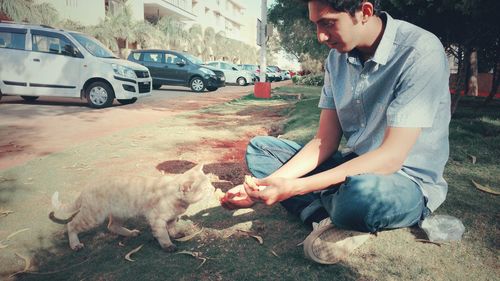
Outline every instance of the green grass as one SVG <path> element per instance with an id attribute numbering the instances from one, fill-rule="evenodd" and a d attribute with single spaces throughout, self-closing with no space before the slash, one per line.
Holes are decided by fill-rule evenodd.
<path id="1" fill-rule="evenodd" d="M 464 222 L 467 229 L 461 242 L 440 246 L 415 242 L 415 237 L 422 238 L 422 231 L 416 228 L 380 232 L 377 238 L 368 242 L 345 262 L 330 266 L 314 264 L 303 258 L 302 246 L 296 247 L 310 231 L 295 218 L 290 216 L 278 205 L 270 207 L 256 207 L 255 212 L 237 216 L 219 207 L 213 207 L 185 217 L 204 227 L 206 231 L 188 242 L 176 242 L 180 250 L 201 252 L 208 260 L 200 267 L 201 261 L 188 255 L 163 252 L 151 234 L 147 225 L 138 219 L 127 222 L 143 230 L 143 234 L 135 238 L 125 239 L 111 234 L 103 227 L 79 237 L 87 244 L 82 252 L 74 253 L 68 249 L 66 233 L 59 232 L 53 236 L 54 247 L 33 250 L 34 261 L 38 263 L 37 274 L 21 274 L 17 280 L 245 280 L 253 281 L 258 280 L 499 280 L 500 210 L 499 197 L 476 190 L 471 183 L 472 179 L 481 184 L 500 189 L 500 105 L 498 101 L 488 107 L 480 107 L 481 99 L 464 98 L 450 125 L 450 159 L 445 171 L 445 177 L 450 186 L 448 198 L 436 213 L 456 216 Z M 282 124 L 283 137 L 304 143 L 314 136 L 319 116 L 318 102 L 320 87 L 291 87 L 274 89 L 274 97 L 269 100 L 259 100 L 250 95 L 231 102 L 206 109 L 200 112 L 219 122 L 240 118 L 248 111 L 258 112 L 277 111 L 286 117 Z M 265 242 L 261 245 L 253 238 L 241 233 L 225 238 L 219 233 L 238 223 L 252 223 L 252 232 L 262 237 Z M 136 262 L 129 262 L 122 259 L 127 252 L 143 243 L 143 248 L 133 256 Z M 300 100 L 287 99 L 285 95 L 303 94 Z M 471 154 L 477 158 L 475 165 L 471 161 Z M 118 245 L 119 240 L 125 243 L 124 247 Z"/>

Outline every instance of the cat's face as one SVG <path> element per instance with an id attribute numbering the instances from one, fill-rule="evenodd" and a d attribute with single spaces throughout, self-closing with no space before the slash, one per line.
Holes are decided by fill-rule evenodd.
<path id="1" fill-rule="evenodd" d="M 183 200 L 189 203 L 194 203 L 202 199 L 212 195 L 215 191 L 215 189 L 211 182 L 209 178 L 203 171 L 203 164 L 198 164 L 198 165 L 187 171 L 181 175 L 176 178 L 179 183 L 179 189 L 181 196 Z"/>

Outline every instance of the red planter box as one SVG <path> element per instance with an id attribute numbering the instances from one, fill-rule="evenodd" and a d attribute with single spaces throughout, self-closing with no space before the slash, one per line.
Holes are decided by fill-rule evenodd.
<path id="1" fill-rule="evenodd" d="M 255 82 L 254 89 L 254 96 L 257 98 L 270 98 L 271 96 L 271 83 L 269 82 Z"/>

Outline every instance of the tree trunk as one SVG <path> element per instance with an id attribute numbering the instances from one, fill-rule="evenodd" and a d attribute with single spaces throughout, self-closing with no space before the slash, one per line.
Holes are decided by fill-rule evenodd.
<path id="1" fill-rule="evenodd" d="M 451 107 L 451 114 L 453 115 L 456 110 L 458 106 L 459 101 L 461 97 L 462 89 L 466 89 L 467 87 L 466 77 L 468 77 L 470 56 L 470 50 L 468 47 L 465 51 L 465 55 L 462 47 L 459 47 L 458 52 L 457 50 L 458 56 L 458 67 L 457 78 L 454 87 L 455 93 L 452 100 Z"/>
<path id="2" fill-rule="evenodd" d="M 500 80 L 500 63 L 497 61 L 493 70 L 493 73 L 492 86 L 490 90 L 489 96 L 485 99 L 484 103 L 485 105 L 490 103 L 493 99 L 498 91 L 499 84 Z"/>
<path id="3" fill-rule="evenodd" d="M 472 49 L 470 56 L 470 76 L 467 77 L 468 79 L 466 95 L 469 96 L 478 96 L 478 66 L 477 55 L 477 51 L 476 49 Z"/>

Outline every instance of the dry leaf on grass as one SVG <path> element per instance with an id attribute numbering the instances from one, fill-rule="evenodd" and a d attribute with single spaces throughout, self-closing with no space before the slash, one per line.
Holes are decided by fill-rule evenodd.
<path id="1" fill-rule="evenodd" d="M 445 242 L 438 242 L 432 241 L 425 239 L 415 239 L 416 242 L 426 243 L 433 244 L 438 246 L 445 245 L 449 245 L 449 243 Z"/>
<path id="2" fill-rule="evenodd" d="M 26 231 L 30 229 L 31 228 L 24 228 L 26 229 L 22 229 L 14 232 L 7 236 L 8 237 L 4 240 L 11 240 L 9 239 L 20 233 Z"/>
<path id="3" fill-rule="evenodd" d="M 131 259 L 131 255 L 137 252 L 142 248 L 144 244 L 143 244 L 138 247 L 134 249 L 125 255 L 125 259 L 132 262 L 135 260 Z"/>
<path id="4" fill-rule="evenodd" d="M 478 189 L 484 192 L 495 195 L 500 195 L 500 192 L 492 189 L 488 186 L 484 186 L 479 184 L 473 180 L 472 181 L 473 185 Z"/>
<path id="5" fill-rule="evenodd" d="M 6 210 L 4 211 L 0 211 L 0 217 L 5 217 L 15 212 L 11 211 L 12 210 Z"/>
<path id="6" fill-rule="evenodd" d="M 262 245 L 263 243 L 264 242 L 262 237 L 257 235 L 255 235 L 247 231 L 243 230 L 237 230 L 241 232 L 242 232 L 251 237 L 255 238 L 259 243 L 260 244 Z"/>
<path id="7" fill-rule="evenodd" d="M 175 253 L 178 254 L 184 254 L 189 255 L 197 259 L 202 260 L 201 264 L 197 267 L 197 269 L 201 267 L 206 261 L 208 258 L 209 257 L 205 257 L 201 256 L 204 254 L 202 252 L 198 252 L 184 251 L 186 250 Z"/>
<path id="8" fill-rule="evenodd" d="M 29 271 L 27 270 L 31 267 L 31 263 L 30 259 L 24 256 L 17 253 L 14 254 L 21 258 L 25 261 L 25 266 L 23 270 L 21 271 L 16 272 L 10 275 L 9 278 L 10 278 L 21 273 L 24 273 Z"/>
<path id="9" fill-rule="evenodd" d="M 468 156 L 471 160 L 472 165 L 473 164 L 476 164 L 476 160 L 477 160 L 476 156 L 468 154 Z"/>
<path id="10" fill-rule="evenodd" d="M 181 242 L 185 242 L 190 240 L 199 234 L 205 229 L 203 228 L 200 229 L 200 230 L 194 233 L 187 236 L 185 236 L 174 240 Z"/>
<path id="11" fill-rule="evenodd" d="M 279 257 L 279 255 L 273 250 L 271 250 L 271 252 L 274 256 Z"/>

